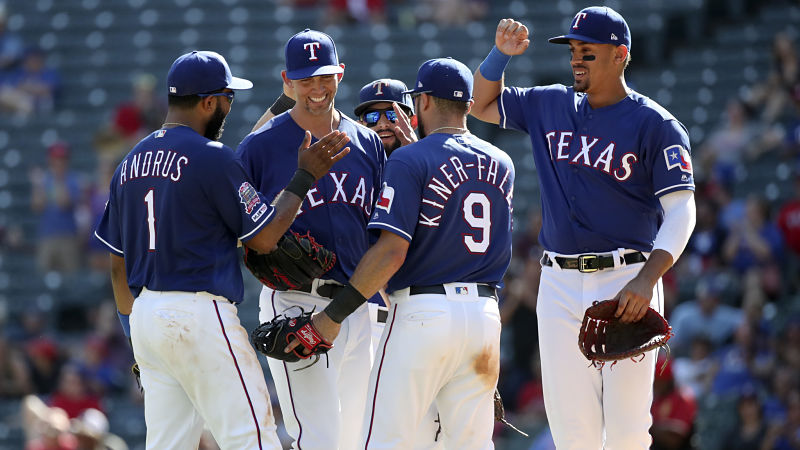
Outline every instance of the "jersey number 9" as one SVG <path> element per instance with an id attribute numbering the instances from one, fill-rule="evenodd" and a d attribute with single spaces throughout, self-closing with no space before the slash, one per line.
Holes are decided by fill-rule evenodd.
<path id="1" fill-rule="evenodd" d="M 471 253 L 485 253 L 489 246 L 489 241 L 491 225 L 491 202 L 485 194 L 480 192 L 472 192 L 464 199 L 462 208 L 464 219 L 471 228 L 480 230 L 480 240 L 476 240 L 476 233 L 463 235 L 464 242 L 466 246 Z"/>

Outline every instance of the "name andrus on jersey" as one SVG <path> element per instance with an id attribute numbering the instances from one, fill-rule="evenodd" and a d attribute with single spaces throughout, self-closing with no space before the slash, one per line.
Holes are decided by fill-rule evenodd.
<path id="1" fill-rule="evenodd" d="M 162 150 L 152 151 L 152 150 L 134 154 L 123 160 L 120 170 L 120 185 L 135 179 L 150 177 L 156 177 L 167 178 L 176 182 L 180 180 L 182 174 L 181 169 L 189 164 L 189 158 L 183 155 L 176 158 L 177 153 L 170 150 Z"/>

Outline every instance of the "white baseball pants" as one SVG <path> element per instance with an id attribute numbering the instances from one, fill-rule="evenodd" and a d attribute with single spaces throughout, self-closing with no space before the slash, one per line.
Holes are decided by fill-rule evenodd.
<path id="1" fill-rule="evenodd" d="M 444 285 L 448 294 L 425 294 L 408 296 L 409 289 L 400 290 L 390 296 L 392 305 L 386 327 L 380 342 L 374 368 L 371 373 L 362 449 L 413 449 L 421 422 L 433 403 L 441 418 L 443 444 L 446 449 L 492 449 L 493 397 L 499 373 L 500 320 L 497 302 L 493 298 L 479 297 L 475 283 L 457 283 L 468 288 L 469 295 L 455 293 L 453 283 Z"/>
<path id="2" fill-rule="evenodd" d="M 556 447 L 560 450 L 573 449 L 587 450 L 592 449 L 621 450 L 648 449 L 652 442 L 648 431 L 652 423 L 650 412 L 656 356 L 656 351 L 648 352 L 642 361 L 622 360 L 613 365 L 607 364 L 601 369 L 591 366 L 578 347 L 578 336 L 585 310 L 594 302 L 613 298 L 639 271 L 643 264 L 623 265 L 591 273 L 581 273 L 577 270 L 561 269 L 555 262 L 552 266 L 543 266 L 537 304 L 538 328 L 544 397 L 547 417 Z M 651 307 L 663 314 L 663 288 L 660 279 L 653 291 Z M 574 256 L 546 252 L 552 261 L 557 256 Z"/>
<path id="3" fill-rule="evenodd" d="M 222 450 L 257 449 L 282 449 L 277 434 L 264 375 L 246 331 L 240 324 L 236 306 L 223 297 L 201 292 L 158 292 L 145 289 L 135 300 L 130 318 L 132 343 L 135 357 L 141 371 L 141 382 L 144 389 L 144 405 L 147 449 L 197 449 L 205 422 Z"/>
<path id="4" fill-rule="evenodd" d="M 267 358 L 278 396 L 286 430 L 293 440 L 292 449 L 349 450 L 357 448 L 361 434 L 362 422 L 366 400 L 370 368 L 372 361 L 370 320 L 367 306 L 363 305 L 342 322 L 340 333 L 334 341 L 334 347 L 315 364 L 307 368 L 314 359 L 308 359 L 293 363 Z M 259 320 L 263 323 L 286 311 L 287 315 L 296 315 L 297 309 L 285 311 L 292 306 L 302 306 L 307 312 L 314 308 L 321 312 L 331 299 L 297 291 L 274 291 L 266 287 L 261 291 Z M 319 280 L 315 280 L 314 288 L 319 284 Z"/>

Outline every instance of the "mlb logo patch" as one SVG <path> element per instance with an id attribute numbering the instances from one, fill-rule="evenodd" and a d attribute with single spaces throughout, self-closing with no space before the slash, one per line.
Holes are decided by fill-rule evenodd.
<path id="1" fill-rule="evenodd" d="M 463 92 L 461 91 L 454 91 L 453 95 L 455 98 L 459 98 L 463 97 Z"/>
<path id="2" fill-rule="evenodd" d="M 393 187 L 389 186 L 384 181 L 382 190 L 378 200 L 375 207 L 385 210 L 386 212 L 390 212 L 393 201 L 394 193 Z"/>
<path id="3" fill-rule="evenodd" d="M 469 295 L 469 291 L 468 287 L 464 286 L 456 286 L 455 289 L 455 293 L 459 295 Z"/>
<path id="4" fill-rule="evenodd" d="M 691 157 L 687 149 L 680 145 L 674 145 L 664 149 L 664 154 L 666 162 L 666 166 L 668 170 L 672 170 L 674 168 L 679 168 L 681 171 L 691 173 L 692 171 Z"/>
<path id="5" fill-rule="evenodd" d="M 170 86 L 169 88 L 169 92 L 173 94 L 175 94 L 177 91 L 176 87 Z"/>
<path id="6" fill-rule="evenodd" d="M 165 135 L 166 131 L 166 130 L 161 129 L 163 130 L 158 130 L 155 135 L 156 138 L 161 138 Z"/>

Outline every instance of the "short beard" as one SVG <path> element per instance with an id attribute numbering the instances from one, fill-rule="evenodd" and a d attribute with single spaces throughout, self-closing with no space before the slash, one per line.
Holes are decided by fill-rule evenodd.
<path id="1" fill-rule="evenodd" d="M 395 137 L 393 144 L 387 147 L 385 146 L 384 148 L 387 155 L 388 156 L 395 150 L 400 147 L 401 147 L 401 143 L 400 140 Z"/>
<path id="2" fill-rule="evenodd" d="M 583 82 L 583 84 L 579 86 L 577 82 L 573 82 L 573 88 L 575 92 L 579 92 L 583 93 L 587 91 L 589 88 L 589 84 L 588 80 Z"/>
<path id="3" fill-rule="evenodd" d="M 226 117 L 226 115 L 222 109 L 218 104 L 213 115 L 207 124 L 205 130 L 204 137 L 211 140 L 218 141 L 221 137 L 223 133 Z"/>

